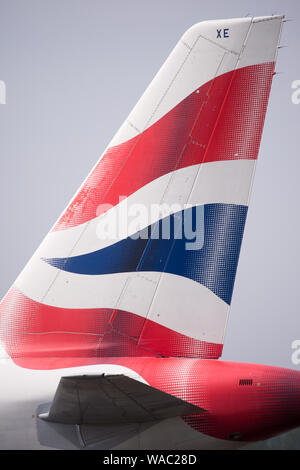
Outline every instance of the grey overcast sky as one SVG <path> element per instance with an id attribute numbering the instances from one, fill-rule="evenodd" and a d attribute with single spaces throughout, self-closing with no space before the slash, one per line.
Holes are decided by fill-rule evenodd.
<path id="1" fill-rule="evenodd" d="M 0 138 L 1 172 L 0 197 L 2 210 L 0 238 L 0 295 L 5 293 L 85 177 L 184 31 L 194 23 L 208 19 L 268 15 L 275 13 L 284 14 L 293 21 L 285 23 L 281 42 L 286 48 L 280 49 L 268 110 L 236 281 L 223 356 L 227 360 L 263 363 L 300 369 L 291 362 L 291 343 L 300 337 L 299 296 L 299 230 L 300 168 L 299 139 L 300 105 L 291 104 L 292 82 L 300 78 L 300 3 L 295 0 L 257 1 L 133 0 L 0 0 L 0 77 L 7 85 L 7 103 L 0 106 Z"/>

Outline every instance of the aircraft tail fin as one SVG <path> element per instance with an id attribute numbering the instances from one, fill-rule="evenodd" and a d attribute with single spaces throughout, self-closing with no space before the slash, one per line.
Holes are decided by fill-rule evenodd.
<path id="1" fill-rule="evenodd" d="M 221 354 L 247 212 L 250 190 L 264 122 L 274 70 L 283 16 L 206 21 L 195 25 L 184 34 L 67 208 L 23 271 L 1 304 L 1 336 L 8 352 L 21 366 L 38 368 L 98 363 L 105 356 L 174 356 L 218 358 Z"/>

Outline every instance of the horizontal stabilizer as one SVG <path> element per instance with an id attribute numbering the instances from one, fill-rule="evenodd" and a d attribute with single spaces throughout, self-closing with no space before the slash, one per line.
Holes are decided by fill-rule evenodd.
<path id="1" fill-rule="evenodd" d="M 49 413 L 38 416 L 47 421 L 68 424 L 113 424 L 136 423 L 156 421 L 178 416 L 198 413 L 204 410 L 191 404 L 143 383 L 123 375 L 99 375 L 95 376 L 84 376 L 62 377 L 50 408 Z"/>

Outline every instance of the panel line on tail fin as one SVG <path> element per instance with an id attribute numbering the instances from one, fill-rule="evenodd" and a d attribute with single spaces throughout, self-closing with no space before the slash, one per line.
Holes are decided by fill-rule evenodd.
<path id="1" fill-rule="evenodd" d="M 146 318 L 153 319 L 153 313 L 157 315 L 157 311 L 152 313 L 153 306 L 157 297 L 159 288 L 162 280 L 163 274 L 165 270 L 171 256 L 175 244 L 175 240 L 173 240 L 166 262 L 159 279 L 155 290 L 153 296 L 152 300 L 149 306 L 148 313 Z M 225 52 L 216 71 L 215 76 L 211 83 L 210 87 L 207 93 L 207 101 L 202 103 L 201 109 L 196 117 L 188 137 L 190 139 L 192 138 L 192 134 L 197 122 L 200 118 L 202 112 L 210 97 L 210 90 L 212 89 L 214 81 L 218 75 L 218 71 L 226 55 Z M 210 146 L 210 142 L 212 138 L 220 116 L 222 112 L 223 107 L 230 89 L 232 81 L 234 77 L 235 71 L 233 73 L 226 92 L 224 98 L 223 103 L 221 104 L 217 118 L 209 139 L 207 145 L 202 161 L 205 162 L 205 156 Z M 198 177 L 201 170 L 201 165 L 196 171 L 195 177 L 186 200 L 187 205 L 188 204 L 196 182 L 197 182 Z M 137 344 L 139 344 L 145 333 L 146 322 L 140 334 L 140 337 Z M 185 150 L 184 146 L 180 159 L 183 154 Z M 152 240 L 149 241 L 149 247 L 152 242 Z M 238 61 L 237 59 L 236 66 L 237 66 Z M 199 35 L 198 40 L 201 35 Z M 164 196 L 162 200 L 163 203 Z M 223 298 L 223 300 L 227 300 Z M 231 295 L 230 298 L 231 301 Z"/>
<path id="2" fill-rule="evenodd" d="M 197 38 L 201 38 L 211 43 L 216 46 L 221 48 L 227 52 L 234 55 L 240 55 L 240 53 L 241 51 L 238 52 L 227 48 L 223 45 L 216 42 L 208 38 L 203 35 L 199 34 L 199 37 Z"/>

